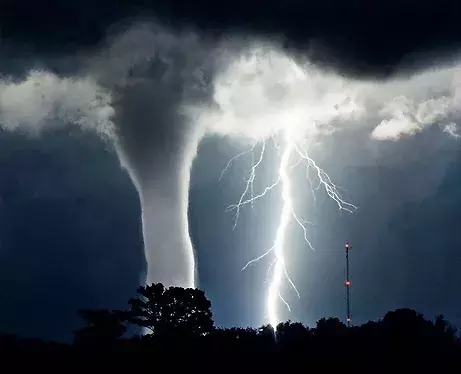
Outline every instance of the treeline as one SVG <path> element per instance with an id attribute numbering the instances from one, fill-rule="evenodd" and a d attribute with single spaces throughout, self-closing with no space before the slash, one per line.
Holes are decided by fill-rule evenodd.
<path id="1" fill-rule="evenodd" d="M 400 309 L 387 313 L 382 320 L 369 322 L 361 326 L 348 327 L 336 318 L 320 319 L 313 328 L 288 321 L 278 325 L 276 335 L 270 325 L 259 328 L 216 328 L 213 321 L 210 302 L 202 290 L 173 287 L 165 288 L 161 283 L 138 288 L 136 297 L 130 299 L 128 310 L 82 310 L 78 311 L 86 325 L 74 332 L 74 341 L 71 345 L 20 338 L 6 335 L 0 336 L 0 352 L 4 365 L 11 362 L 16 370 L 32 368 L 49 372 L 76 372 L 97 370 L 104 372 L 135 370 L 146 370 L 161 372 L 184 370 L 202 372 L 275 372 L 282 373 L 312 370 L 341 370 L 345 372 L 366 372 L 439 370 L 439 372 L 458 371 L 460 367 L 461 340 L 452 326 L 441 315 L 430 321 L 412 309 Z"/>

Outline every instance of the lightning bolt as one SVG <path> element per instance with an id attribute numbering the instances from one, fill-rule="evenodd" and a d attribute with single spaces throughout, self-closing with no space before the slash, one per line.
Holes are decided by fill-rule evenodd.
<path id="1" fill-rule="evenodd" d="M 272 253 L 274 258 L 268 270 L 269 276 L 269 286 L 267 300 L 267 312 L 270 326 L 275 330 L 280 321 L 278 313 L 279 300 L 291 312 L 290 306 L 283 296 L 280 291 L 283 281 L 287 281 L 299 298 L 300 295 L 286 268 L 286 236 L 287 230 L 291 223 L 295 223 L 301 230 L 305 241 L 310 249 L 315 250 L 308 236 L 308 226 L 309 222 L 301 218 L 295 211 L 293 202 L 291 177 L 290 172 L 301 164 L 305 165 L 307 178 L 310 184 L 312 195 L 314 199 L 317 191 L 323 188 L 327 194 L 337 205 L 339 209 L 352 213 L 357 207 L 343 199 L 336 186 L 328 175 L 309 155 L 307 149 L 298 143 L 290 130 L 284 130 L 283 135 L 283 145 L 279 145 L 272 136 L 273 144 L 280 156 L 280 161 L 276 180 L 267 186 L 258 194 L 254 193 L 254 183 L 256 176 L 256 171 L 263 161 L 267 147 L 266 140 L 260 142 L 254 145 L 248 150 L 239 154 L 230 160 L 221 174 L 220 179 L 236 159 L 250 153 L 252 154 L 252 165 L 249 171 L 244 190 L 238 202 L 229 206 L 227 211 L 235 211 L 233 228 L 235 229 L 242 207 L 249 204 L 253 206 L 254 202 L 264 197 L 270 192 L 280 185 L 281 189 L 282 209 L 278 228 L 277 228 L 273 245 L 259 256 L 251 260 L 243 267 L 242 271 Z M 261 144 L 258 158 L 253 156 L 258 144 Z M 318 183 L 315 187 L 310 175 L 313 171 Z"/>

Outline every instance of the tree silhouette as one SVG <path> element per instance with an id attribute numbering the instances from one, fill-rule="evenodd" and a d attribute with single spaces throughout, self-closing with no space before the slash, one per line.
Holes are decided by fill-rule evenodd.
<path id="1" fill-rule="evenodd" d="M 277 338 L 278 344 L 282 345 L 283 348 L 289 350 L 295 350 L 300 349 L 305 342 L 307 342 L 310 337 L 310 333 L 309 329 L 305 327 L 302 323 L 298 322 L 292 322 L 290 320 L 280 323 L 277 327 Z"/>
<path id="2" fill-rule="evenodd" d="M 383 322 L 385 329 L 389 334 L 401 343 L 405 340 L 409 339 L 421 341 L 422 338 L 429 336 L 431 331 L 433 331 L 433 325 L 431 322 L 424 319 L 423 315 L 411 309 L 406 308 L 402 308 L 387 313 L 384 317 Z"/>
<path id="3" fill-rule="evenodd" d="M 211 304 L 205 295 L 203 291 L 190 288 L 186 289 L 178 287 L 165 288 L 162 284 L 153 284 L 137 288 L 138 297 L 128 300 L 131 307 L 128 313 L 130 322 L 146 329 L 155 335 L 183 334 L 196 335 L 205 335 L 213 330 L 214 324 L 212 319 Z"/>
<path id="4" fill-rule="evenodd" d="M 322 318 L 317 321 L 316 327 L 314 331 L 315 340 L 316 340 L 315 350 L 320 356 L 325 355 L 329 352 L 339 358 L 346 354 L 345 347 L 348 347 L 345 343 L 348 333 L 348 327 L 337 318 Z"/>
<path id="5" fill-rule="evenodd" d="M 435 329 L 440 335 L 446 337 L 444 338 L 451 342 L 455 340 L 456 336 L 457 329 L 448 322 L 445 318 L 443 314 L 436 316 L 436 318 L 434 324 Z"/>
<path id="6" fill-rule="evenodd" d="M 188 369 L 205 373 L 220 370 L 240 372 L 257 371 L 267 373 L 297 373 L 318 367 L 327 372 L 339 369 L 343 364 L 347 372 L 386 372 L 401 367 L 404 362 L 416 372 L 422 372 L 433 366 L 440 372 L 451 372 L 453 367 L 459 367 L 461 352 L 461 339 L 456 335 L 456 331 L 441 314 L 431 322 L 412 309 L 398 309 L 387 313 L 382 320 L 371 321 L 360 326 L 348 327 L 337 318 L 321 318 L 315 327 L 309 328 L 298 322 L 281 322 L 275 331 L 269 324 L 258 328 L 214 328 L 211 311 L 211 304 L 201 290 L 172 287 L 166 289 L 161 283 L 138 288 L 137 296 L 129 301 L 131 308 L 127 311 L 91 310 L 80 310 L 79 314 L 87 322 L 87 326 L 74 332 L 75 340 L 73 345 L 61 344 L 0 334 L 0 349 L 5 359 L 13 364 L 33 362 L 35 367 L 49 370 L 53 365 L 61 369 L 72 362 L 76 372 L 98 367 L 105 372 L 118 372 L 121 367 L 128 367 L 133 371 L 143 371 L 162 368 L 155 363 L 169 362 L 167 358 L 173 356 L 188 365 Z M 152 333 L 130 336 L 128 328 L 131 323 Z"/>
<path id="7" fill-rule="evenodd" d="M 95 343 L 108 343 L 121 337 L 126 331 L 126 326 L 123 322 L 125 318 L 125 312 L 119 311 L 111 311 L 103 309 L 99 310 L 93 310 L 81 309 L 77 313 L 86 321 L 87 325 L 81 329 L 74 331 L 74 340 L 76 344 L 86 344 L 90 342 Z"/>
<path id="8" fill-rule="evenodd" d="M 316 330 L 316 336 L 324 338 L 332 338 L 337 337 L 344 336 L 347 330 L 347 326 L 343 323 L 337 318 L 322 318 L 317 321 Z"/>

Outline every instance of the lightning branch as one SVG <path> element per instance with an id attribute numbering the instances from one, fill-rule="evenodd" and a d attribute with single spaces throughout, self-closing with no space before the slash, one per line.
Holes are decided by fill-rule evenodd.
<path id="1" fill-rule="evenodd" d="M 237 155 L 230 160 L 222 172 L 220 178 L 221 179 L 225 173 L 237 159 L 250 153 L 253 161 L 245 182 L 245 187 L 237 203 L 228 206 L 228 211 L 235 211 L 233 228 L 235 229 L 242 208 L 247 205 L 253 206 L 254 202 L 265 197 L 280 186 L 281 194 L 282 208 L 279 219 L 279 225 L 275 233 L 273 244 L 259 256 L 251 260 L 244 266 L 242 270 L 272 254 L 273 260 L 268 270 L 269 278 L 269 286 L 267 298 L 267 316 L 270 324 L 275 332 L 277 325 L 281 322 L 278 312 L 279 303 L 283 304 L 290 312 L 289 304 L 281 293 L 280 289 L 284 280 L 289 284 L 299 299 L 300 295 L 286 268 L 286 236 L 287 230 L 292 223 L 298 226 L 308 247 L 312 250 L 315 250 L 308 236 L 308 227 L 310 223 L 301 217 L 294 208 L 294 199 L 292 195 L 292 179 L 291 174 L 295 168 L 304 165 L 311 192 L 314 199 L 317 192 L 321 189 L 336 203 L 339 209 L 352 213 L 357 207 L 343 199 L 336 186 L 326 172 L 309 156 L 307 148 L 302 146 L 291 131 L 287 130 L 282 133 L 283 144 L 278 144 L 275 136 L 271 137 L 272 142 L 280 157 L 276 179 L 270 183 L 257 194 L 254 187 L 257 171 L 264 159 L 267 149 L 269 140 L 264 140 L 254 145 L 248 150 Z"/>

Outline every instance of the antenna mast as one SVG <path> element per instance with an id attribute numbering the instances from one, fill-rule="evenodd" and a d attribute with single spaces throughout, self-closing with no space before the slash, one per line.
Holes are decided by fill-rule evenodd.
<path id="1" fill-rule="evenodd" d="M 345 282 L 346 292 L 346 310 L 347 314 L 346 319 L 347 323 L 347 327 L 350 327 L 351 320 L 350 305 L 350 286 L 351 286 L 349 270 L 349 251 L 350 251 L 352 247 L 350 246 L 348 242 L 346 242 L 344 248 L 345 248 L 346 262 L 346 278 Z"/>

